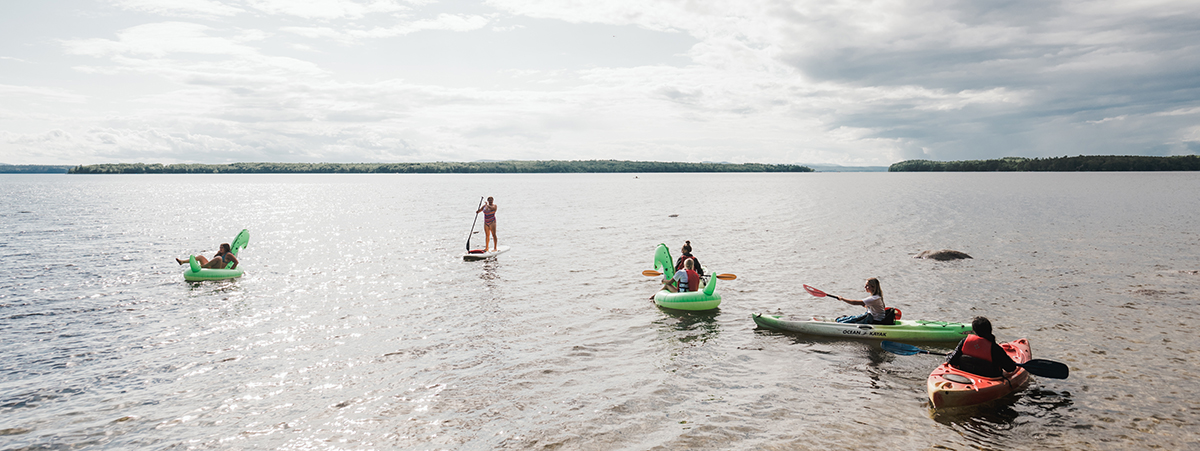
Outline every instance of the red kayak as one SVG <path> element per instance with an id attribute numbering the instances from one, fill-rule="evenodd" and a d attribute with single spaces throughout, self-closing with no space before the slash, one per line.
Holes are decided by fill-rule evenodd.
<path id="1" fill-rule="evenodd" d="M 934 408 L 970 406 L 997 399 L 1023 388 L 1029 383 L 1029 374 L 1025 369 L 1020 367 L 1000 378 L 983 377 L 954 368 L 947 363 L 943 363 L 930 374 L 927 380 L 927 387 L 929 398 Z M 1028 339 L 1019 339 L 1000 345 L 1014 362 L 1021 364 L 1029 361 L 1032 357 Z"/>

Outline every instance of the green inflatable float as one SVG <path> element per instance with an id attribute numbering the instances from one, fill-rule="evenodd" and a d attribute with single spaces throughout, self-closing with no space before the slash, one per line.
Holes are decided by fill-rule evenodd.
<path id="1" fill-rule="evenodd" d="M 221 280 L 238 278 L 243 275 L 243 270 L 241 267 L 235 268 L 230 268 L 234 262 L 227 263 L 226 268 L 202 268 L 193 255 L 189 257 L 189 266 L 184 268 L 184 277 L 186 281 L 194 282 L 198 281 Z M 237 236 L 231 244 L 231 252 L 236 256 L 240 250 L 247 246 L 249 238 L 249 234 L 248 229 L 244 229 Z"/>
<path id="2" fill-rule="evenodd" d="M 664 289 L 655 294 L 654 301 L 658 306 L 671 309 L 695 311 L 708 310 L 717 308 L 721 301 L 721 296 L 715 293 L 717 276 L 712 275 L 703 289 L 699 291 L 683 292 L 676 293 Z M 654 261 L 655 270 L 662 273 L 664 281 L 670 280 L 675 274 L 674 263 L 667 246 L 659 243 L 656 250 Z"/>

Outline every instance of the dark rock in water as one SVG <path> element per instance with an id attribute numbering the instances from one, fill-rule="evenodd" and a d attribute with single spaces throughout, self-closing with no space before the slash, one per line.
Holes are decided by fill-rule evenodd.
<path id="1" fill-rule="evenodd" d="M 944 261 L 962 259 L 971 259 L 972 257 L 965 253 L 958 251 L 945 249 L 935 251 L 931 250 L 922 251 L 913 258 L 931 259 L 939 261 Z"/>

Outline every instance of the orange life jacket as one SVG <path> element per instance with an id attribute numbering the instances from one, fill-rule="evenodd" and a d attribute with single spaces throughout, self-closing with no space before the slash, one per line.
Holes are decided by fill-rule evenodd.
<path id="1" fill-rule="evenodd" d="M 972 334 L 967 336 L 964 342 L 961 350 L 963 354 L 992 363 L 992 343 L 986 339 L 977 335 Z"/>

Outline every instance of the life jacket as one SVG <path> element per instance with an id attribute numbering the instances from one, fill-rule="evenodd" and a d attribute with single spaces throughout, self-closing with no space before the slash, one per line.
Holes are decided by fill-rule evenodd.
<path id="1" fill-rule="evenodd" d="M 694 257 L 690 256 L 681 256 L 676 265 L 675 270 L 678 271 L 684 270 L 685 266 L 685 262 L 688 260 L 693 260 L 693 267 L 696 268 L 697 266 L 697 262 Z"/>
<path id="2" fill-rule="evenodd" d="M 992 343 L 986 339 L 977 335 L 971 334 L 965 339 L 961 350 L 962 354 L 991 363 L 992 361 Z"/>
<path id="3" fill-rule="evenodd" d="M 896 320 L 900 319 L 902 315 L 900 310 L 892 307 L 886 307 L 885 310 L 885 318 L 881 324 L 882 325 L 896 325 Z"/>
<path id="4" fill-rule="evenodd" d="M 686 291 L 698 291 L 700 284 L 700 278 L 697 272 L 693 270 L 684 270 L 686 273 L 688 281 L 686 287 L 679 287 L 681 292 Z"/>

